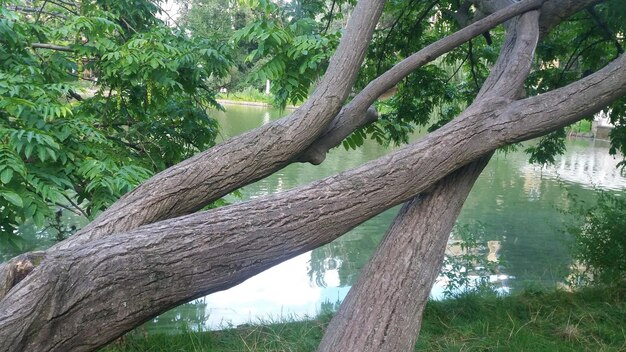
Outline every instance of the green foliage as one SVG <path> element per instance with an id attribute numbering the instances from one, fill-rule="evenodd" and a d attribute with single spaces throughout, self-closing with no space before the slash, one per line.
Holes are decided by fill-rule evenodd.
<path id="1" fill-rule="evenodd" d="M 573 259 L 579 264 L 574 268 L 571 283 L 577 285 L 593 283 L 610 285 L 626 281 L 626 219 L 624 215 L 626 211 L 626 198 L 624 193 L 617 195 L 599 190 L 595 204 L 588 204 L 576 198 L 573 198 L 573 206 L 568 212 L 572 217 L 572 223 L 567 226 L 566 230 L 573 237 L 572 252 Z"/>
<path id="2" fill-rule="evenodd" d="M 156 172 L 176 163 L 213 144 L 217 131 L 216 123 L 206 113 L 208 107 L 217 106 L 212 91 L 206 87 L 207 78 L 226 75 L 230 61 L 226 49 L 200 40 L 192 40 L 168 27 L 155 17 L 159 7 L 150 1 L 102 1 L 92 2 L 67 2 L 62 6 L 55 2 L 41 1 L 27 2 L 19 1 L 3 2 L 0 10 L 0 238 L 15 238 L 18 224 L 32 220 L 39 226 L 54 222 L 56 207 L 61 206 L 83 216 L 91 217 Z M 30 6 L 42 12 L 21 11 Z"/>
<path id="3" fill-rule="evenodd" d="M 489 261 L 486 254 L 485 230 L 484 226 L 479 223 L 472 224 L 456 224 L 451 235 L 452 240 L 451 247 L 458 247 L 461 251 L 457 254 L 445 254 L 441 276 L 445 278 L 446 286 L 444 290 L 444 295 L 449 298 L 470 293 L 491 293 L 495 292 L 495 288 L 490 281 L 490 276 L 496 273 L 498 268 L 499 262 Z"/>
<path id="4" fill-rule="evenodd" d="M 565 129 L 561 129 L 546 135 L 540 138 L 535 146 L 530 146 L 525 150 L 530 156 L 529 160 L 531 163 L 542 164 L 554 164 L 555 160 L 555 156 L 564 154 L 565 150 Z"/>
<path id="5" fill-rule="evenodd" d="M 325 70 L 331 55 L 338 44 L 339 32 L 323 33 L 320 24 L 311 18 L 301 16 L 313 13 L 313 9 L 302 11 L 293 11 L 294 7 L 286 6 L 279 6 L 269 1 L 252 1 L 248 4 L 261 12 L 258 20 L 251 23 L 236 32 L 234 39 L 236 43 L 253 42 L 257 46 L 246 56 L 246 61 L 253 62 L 261 61 L 262 63 L 254 72 L 259 81 L 272 80 L 272 92 L 275 98 L 277 106 L 284 108 L 288 102 L 296 104 L 307 99 L 311 84 L 323 74 Z"/>
<path id="6" fill-rule="evenodd" d="M 611 145 L 610 154 L 615 155 L 619 153 L 623 156 L 626 156 L 626 97 L 625 97 L 614 102 L 607 110 L 611 122 L 615 127 L 610 133 Z M 621 166 L 623 172 L 626 165 L 626 160 L 622 160 L 619 165 Z"/>

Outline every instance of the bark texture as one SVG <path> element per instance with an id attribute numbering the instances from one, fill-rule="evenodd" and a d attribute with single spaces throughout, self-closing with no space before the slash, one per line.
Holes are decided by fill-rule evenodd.
<path id="1" fill-rule="evenodd" d="M 280 194 L 232 206 L 139 226 L 163 218 L 194 211 L 203 201 L 241 185 L 241 181 L 259 178 L 295 158 L 313 142 L 337 113 L 350 85 L 358 66 L 346 64 L 356 56 L 350 46 L 361 48 L 358 38 L 367 39 L 382 8 L 381 1 L 367 0 L 356 7 L 360 9 L 352 18 L 362 16 L 345 40 L 351 45 L 339 51 L 331 66 L 343 72 L 329 71 L 329 77 L 305 108 L 290 118 L 251 133 L 234 143 L 219 147 L 216 154 L 204 154 L 159 175 L 135 194 L 124 198 L 120 204 L 85 231 L 86 235 L 66 242 L 47 252 L 38 266 L 0 301 L 0 351 L 80 351 L 93 350 L 155 315 L 193 298 L 230 287 L 282 261 L 331 241 L 365 220 L 392 206 L 411 199 L 450 173 L 500 146 L 538 136 L 576 121 L 600 109 L 626 93 L 626 59 L 622 56 L 602 70 L 566 87 L 534 97 L 512 102 L 510 98 L 486 95 L 454 121 L 419 141 L 394 153 L 350 171 Z M 16 271 L 7 272 L 0 269 L 0 280 L 15 281 Z M 362 58 L 362 51 L 357 51 L 357 59 Z"/>
<path id="2" fill-rule="evenodd" d="M 309 100 L 288 117 L 268 124 L 218 145 L 156 175 L 123 197 L 76 235 L 56 248 L 67 248 L 73 244 L 132 229 L 145 224 L 194 212 L 216 199 L 240 187 L 269 175 L 288 164 L 307 147 L 314 142 L 338 113 L 351 90 L 364 58 L 374 29 L 383 10 L 384 0 L 361 0 L 354 9 L 337 51 L 331 59 L 326 74 Z"/>
<path id="3" fill-rule="evenodd" d="M 368 264 L 362 271 L 356 284 L 351 289 L 329 326 L 319 347 L 319 351 L 336 351 L 351 350 L 385 352 L 406 351 L 412 350 L 419 334 L 422 314 L 432 287 L 440 268 L 449 235 L 464 202 L 478 176 L 491 157 L 491 152 L 476 161 L 458 170 L 437 183 L 432 191 L 405 204 Z M 529 74 L 539 34 L 538 20 L 539 12 L 533 11 L 511 21 L 508 27 L 506 40 L 502 48 L 497 62 L 477 96 L 475 104 L 489 96 L 512 99 L 519 97 L 525 79 Z"/>
<path id="4" fill-rule="evenodd" d="M 423 309 L 428 299 L 433 283 L 439 272 L 450 232 L 466 198 L 477 178 L 489 159 L 487 157 L 458 170 L 437 183 L 432 190 L 407 202 L 402 208 L 368 264 L 362 271 L 357 282 L 352 288 L 329 325 L 318 350 L 322 352 L 329 351 L 395 352 L 412 350 L 417 340 Z"/>
<path id="5" fill-rule="evenodd" d="M 272 162 L 272 155 L 280 154 L 284 160 L 273 166 L 278 169 L 289 163 L 287 154 L 298 152 L 289 145 L 281 149 L 273 149 L 281 129 L 272 129 L 270 125 L 251 133 L 251 138 L 240 137 L 198 155 L 157 175 L 121 199 L 73 237 L 61 243 L 57 247 L 68 248 L 77 243 L 123 231 L 129 231 L 141 225 L 194 212 L 227 193 L 259 178 L 272 171 L 261 166 L 261 159 L 268 158 L 268 164 Z M 545 0 L 527 0 L 513 5 L 475 23 L 462 30 L 427 47 L 401 62 L 366 87 L 334 119 L 314 144 L 298 155 L 297 160 L 318 164 L 323 161 L 328 150 L 337 145 L 355 129 L 378 118 L 375 111 L 369 107 L 380 94 L 396 84 L 412 71 L 488 29 L 516 15 L 539 6 Z M 2 277 L 7 277 L 17 270 L 25 270 L 26 276 L 36 265 L 33 261 L 26 265 L 32 256 L 44 257 L 45 251 L 19 256 L 0 266 L 0 300 L 18 281 L 3 281 Z M 358 22 L 347 30 L 349 40 L 363 40 L 368 33 L 349 31 L 353 28 L 361 28 L 362 24 Z M 331 62 L 331 68 L 350 54 L 348 49 L 337 51 L 340 58 Z M 315 116 L 315 110 L 310 114 L 301 115 L 303 110 L 298 110 L 289 119 L 301 119 L 305 116 Z M 336 82 L 341 79 L 333 79 L 333 75 L 340 75 L 334 70 L 329 69 L 328 80 Z M 310 136 L 310 131 L 305 129 L 300 137 L 305 139 Z M 321 99 L 315 95 L 309 103 L 313 104 Z M 267 144 L 258 144 L 258 140 L 270 140 Z M 320 90 L 330 95 L 336 90 Z M 238 145 L 231 149 L 229 145 Z"/>
<path id="6" fill-rule="evenodd" d="M 50 252 L 40 265 L 0 302 L 0 351 L 83 351 L 95 349 L 144 321 L 174 306 L 200 296 L 228 288 L 278 263 L 331 241 L 365 220 L 426 190 L 442 177 L 497 147 L 541 134 L 580 119 L 626 93 L 625 58 L 621 58 L 609 66 L 577 83 L 547 94 L 512 103 L 513 111 L 500 99 L 484 99 L 458 119 L 406 148 L 352 170 L 293 190 L 243 203 L 143 226 L 133 231 Z M 561 94 L 569 92 L 587 94 L 584 101 L 563 98 Z M 516 110 L 520 106 L 531 114 L 526 115 Z"/>
<path id="7" fill-rule="evenodd" d="M 492 14 L 466 27 L 461 30 L 422 49 L 400 62 L 371 82 L 345 106 L 318 140 L 301 154 L 299 160 L 319 164 L 323 161 L 327 152 L 332 148 L 336 146 L 354 130 L 378 118 L 372 110 L 367 111 L 369 106 L 385 92 L 391 89 L 412 72 L 475 37 L 513 17 L 528 11 L 539 8 L 545 0 L 530 0 L 516 3 Z"/>

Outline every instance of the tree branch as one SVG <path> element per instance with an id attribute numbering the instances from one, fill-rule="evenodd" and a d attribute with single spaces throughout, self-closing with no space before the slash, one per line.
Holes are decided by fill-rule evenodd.
<path id="1" fill-rule="evenodd" d="M 309 100 L 288 117 L 263 126 L 255 130 L 231 139 L 158 174 L 119 200 L 85 228 L 58 246 L 70 246 L 74 243 L 137 227 L 143 224 L 194 212 L 216 199 L 244 185 L 264 177 L 285 166 L 314 141 L 336 115 L 350 92 L 367 49 L 373 31 L 384 6 L 384 0 L 360 0 L 355 9 L 338 48 L 329 65 L 328 71 Z"/>
<path id="2" fill-rule="evenodd" d="M 74 52 L 74 51 L 71 47 L 67 46 L 63 46 L 50 44 L 40 43 L 33 43 L 32 42 L 31 47 L 35 49 L 47 49 L 59 51 L 70 52 Z"/>
<path id="3" fill-rule="evenodd" d="M 593 6 L 590 6 L 585 9 L 591 16 L 598 26 L 602 29 L 605 34 L 605 38 L 610 41 L 612 41 L 616 48 L 617 54 L 620 55 L 624 53 L 624 50 L 614 33 L 608 27 L 606 23 L 597 12 Z"/>
<path id="4" fill-rule="evenodd" d="M 412 72 L 422 66 L 488 30 L 509 19 L 525 12 L 539 8 L 543 0 L 536 1 L 525 1 L 517 3 L 482 19 L 460 30 L 449 36 L 429 45 L 416 53 L 403 60 L 371 82 L 347 105 L 343 109 L 318 140 L 301 154 L 297 160 L 318 164 L 324 160 L 327 152 L 338 144 L 353 131 L 340 127 L 349 126 L 360 127 L 372 121 L 372 113 L 365 114 L 369 108 L 379 96 L 393 87 Z"/>
<path id="5" fill-rule="evenodd" d="M 573 84 L 549 93 L 511 103 L 508 99 L 485 98 L 465 111 L 459 118 L 412 144 L 355 169 L 282 193 L 187 216 L 143 226 L 132 231 L 90 241 L 82 241 L 67 249 L 59 248 L 48 252 L 42 263 L 0 302 L 0 350 L 29 350 L 33 346 L 51 346 L 50 350 L 86 350 L 93 349 L 166 309 L 199 296 L 226 289 L 276 264 L 331 241 L 365 220 L 426 190 L 441 178 L 473 160 L 506 144 L 518 142 L 561 127 L 600 109 L 626 93 L 626 57 L 622 56 L 605 68 Z M 104 302 L 101 295 L 93 292 L 104 294 L 109 298 Z M 107 325 L 105 330 L 95 327 Z"/>
<path id="6" fill-rule="evenodd" d="M 335 90 L 330 88 L 334 85 L 342 88 L 344 97 L 348 92 L 344 72 L 339 63 L 353 60 L 355 55 L 351 48 L 344 47 L 337 50 L 330 67 L 337 67 L 336 72 L 329 71 L 313 97 L 290 117 L 262 127 L 252 132 L 230 140 L 158 174 L 122 198 L 75 235 L 50 249 L 66 248 L 102 236 L 133 229 L 145 224 L 193 212 L 237 188 L 265 176 L 297 159 L 317 163 L 323 160 L 327 151 L 351 133 L 354 126 L 361 126 L 376 118 L 375 110 L 367 110 L 377 98 L 417 68 L 454 48 L 490 28 L 519 14 L 539 7 L 543 0 L 528 0 L 510 6 L 426 47 L 402 61 L 370 83 L 338 114 L 332 112 L 340 104 L 333 93 L 327 95 L 331 98 L 329 105 L 324 95 Z M 308 145 L 306 141 L 317 133 L 306 121 L 337 115 L 327 129 L 317 138 L 314 145 L 307 148 L 297 157 L 285 152 L 299 150 L 294 145 L 297 140 L 303 145 Z M 357 48 L 364 56 L 368 34 L 358 30 L 363 24 L 356 23 L 347 29 L 341 43 L 353 43 L 366 42 Z M 0 267 L 0 272 L 10 267 L 13 260 Z M 359 66 L 352 66 L 352 82 Z M 294 125 L 287 131 L 283 125 Z M 367 22 L 371 15 L 363 15 Z M 374 31 L 370 21 L 369 32 Z M 313 126 L 321 126 L 312 121 Z M 357 33 L 350 33 L 350 28 Z M 257 154 L 251 159 L 250 154 Z"/>
<path id="7" fill-rule="evenodd" d="M 40 9 L 30 8 L 32 7 L 16 6 L 8 6 L 8 9 L 19 12 L 30 13 L 35 13 L 42 12 L 40 13 L 63 19 L 67 19 L 67 17 L 60 13 L 56 12 L 40 11 Z"/>

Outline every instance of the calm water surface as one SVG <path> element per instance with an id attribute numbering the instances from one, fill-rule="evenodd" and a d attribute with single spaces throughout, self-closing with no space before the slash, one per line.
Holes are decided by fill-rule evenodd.
<path id="1" fill-rule="evenodd" d="M 609 155 L 607 142 L 588 140 L 570 140 L 568 144 L 567 154 L 557 160 L 556 165 L 542 168 L 528 164 L 525 153 L 496 154 L 478 180 L 462 211 L 458 222 L 466 224 L 479 222 L 484 227 L 485 239 L 489 244 L 482 255 L 500 258 L 503 264 L 499 274 L 492 279 L 501 292 L 508 292 L 530 285 L 553 286 L 564 277 L 570 263 L 567 250 L 567 239 L 561 229 L 565 220 L 560 210 L 569 205 L 568 191 L 584 199 L 592 197 L 594 187 L 618 191 L 626 188 L 626 180 L 615 167 L 618 161 Z M 331 305 L 343 299 L 397 212 L 397 206 L 366 222 L 332 243 L 278 265 L 229 290 L 216 293 L 185 305 L 163 315 L 146 325 L 148 330 L 169 331 L 181 325 L 203 329 L 285 317 L 315 315 L 324 306 Z M 322 165 L 293 164 L 265 179 L 243 188 L 242 195 L 245 200 L 285 190 L 355 167 L 390 152 L 395 148 L 384 148 L 374 143 L 366 143 L 361 149 L 348 152 L 341 148 L 334 148 Z M 224 139 L 242 133 L 279 117 L 278 111 L 261 108 L 226 105 L 227 112 L 218 115 Z M 436 298 L 441 297 L 443 288 L 441 281 L 430 294 Z"/>
<path id="2" fill-rule="evenodd" d="M 481 255 L 500 259 L 503 263 L 499 273 L 492 279 L 501 292 L 509 292 L 528 285 L 553 286 L 562 280 L 570 263 L 567 251 L 567 239 L 561 229 L 566 220 L 559 210 L 569 206 L 568 192 L 590 200 L 594 187 L 618 191 L 626 189 L 626 180 L 615 167 L 618 161 L 608 155 L 607 142 L 588 140 L 572 140 L 568 142 L 567 154 L 559 158 L 554 166 L 544 167 L 530 165 L 522 152 L 496 154 L 478 180 L 463 208 L 459 219 L 459 223 L 480 223 L 484 228 L 484 241 L 490 243 Z M 204 329 L 245 323 L 259 319 L 314 315 L 321 310 L 322 305 L 331 305 L 343 299 L 397 212 L 397 206 L 366 222 L 332 243 L 278 265 L 232 288 L 186 304 L 162 315 L 147 323 L 144 328 L 150 331 L 174 332 L 184 326 L 194 329 Z M 332 149 L 323 165 L 293 164 L 265 179 L 243 188 L 242 198 L 250 199 L 285 190 L 355 167 L 390 152 L 395 148 L 384 148 L 374 143 L 366 143 L 361 149 L 348 152 L 341 148 Z M 279 112 L 263 108 L 226 105 L 227 113 L 217 113 L 222 130 L 222 139 L 237 135 L 279 117 Z M 431 295 L 436 298 L 441 297 L 442 282 L 433 288 Z M 46 246 L 46 237 L 40 235 L 40 246 Z M 240 198 L 229 197 L 232 202 L 242 201 Z"/>

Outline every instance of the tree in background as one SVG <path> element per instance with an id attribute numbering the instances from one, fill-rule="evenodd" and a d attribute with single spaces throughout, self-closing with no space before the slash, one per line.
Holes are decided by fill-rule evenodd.
<path id="1" fill-rule="evenodd" d="M 90 2 L 78 1 L 3 1 L 0 15 L 0 240 L 22 249 L 26 245 L 16 233 L 17 226 L 31 218 L 39 226 L 45 225 L 59 206 L 89 219 L 156 172 L 173 165 L 214 144 L 217 128 L 215 121 L 207 115 L 207 108 L 216 106 L 213 92 L 204 85 L 209 76 L 222 77 L 227 71 L 229 60 L 219 45 L 213 46 L 206 40 L 191 40 L 181 33 L 166 26 L 155 17 L 160 7 L 149 1 L 103 1 Z"/>
<path id="2" fill-rule="evenodd" d="M 535 55 L 551 28 L 598 1 L 529 0 L 506 6 L 505 1 L 441 2 L 424 15 L 448 37 L 427 39 L 438 31 L 402 34 L 409 41 L 425 39 L 414 54 L 400 55 L 397 50 L 385 49 L 381 52 L 400 61 L 390 68 L 373 69 L 367 54 L 373 50 L 370 43 L 386 3 L 382 0 L 361 0 L 356 4 L 336 50 L 314 92 L 300 108 L 288 116 L 227 141 L 163 171 L 125 195 L 74 236 L 43 252 L 27 253 L 0 266 L 3 297 L 0 301 L 0 345 L 2 350 L 93 350 L 155 315 L 188 300 L 232 286 L 273 265 L 331 241 L 367 219 L 394 205 L 406 203 L 329 327 L 319 350 L 409 350 L 417 337 L 422 309 L 439 268 L 447 239 L 464 200 L 481 171 L 495 149 L 553 132 L 611 105 L 619 112 L 618 102 L 626 93 L 625 57 L 621 55 L 604 66 L 555 89 L 539 79 L 524 90 L 528 78 L 549 67 L 552 62 Z M 417 69 L 507 20 L 500 51 L 485 49 L 494 59 L 474 57 L 474 47 L 467 46 L 466 62 L 469 66 L 472 103 L 447 123 L 412 144 L 355 169 L 289 191 L 204 212 L 198 210 L 231 191 L 266 176 L 294 161 L 322 162 L 327 151 L 357 129 L 379 117 L 371 106 L 377 98 L 402 82 L 419 94 L 423 85 L 406 78 Z M 605 42 L 622 41 L 623 27 L 608 28 L 615 35 Z M 399 16 L 401 4 L 389 3 L 386 9 Z M 425 81 L 435 80 L 443 74 L 432 68 Z M 453 32 L 454 22 L 467 19 L 466 26 Z M 481 79 L 481 64 L 489 74 Z M 620 2 L 608 1 L 608 10 Z M 257 6 L 272 8 L 262 0 Z M 427 95 L 435 94 L 433 89 L 425 89 Z M 369 81 L 368 72 L 378 75 Z"/>

